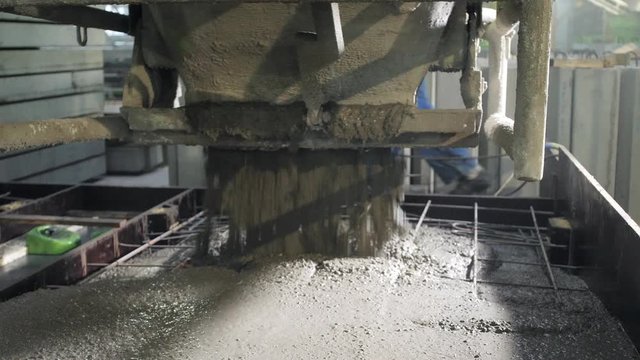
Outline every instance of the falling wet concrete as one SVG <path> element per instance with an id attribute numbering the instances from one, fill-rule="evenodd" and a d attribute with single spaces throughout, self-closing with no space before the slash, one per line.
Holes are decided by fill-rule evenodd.
<path id="1" fill-rule="evenodd" d="M 140 279 L 134 269 L 98 279 L 84 285 L 54 290 L 39 290 L 0 304 L 0 354 L 6 359 L 284 359 L 639 359 L 616 320 L 609 315 L 596 297 L 588 291 L 561 291 L 558 303 L 552 290 L 480 284 L 477 298 L 473 295 L 471 282 L 466 281 L 472 252 L 469 238 L 436 228 L 425 228 L 414 239 L 410 235 L 396 238 L 386 245 L 383 258 L 329 258 L 322 256 L 277 256 L 252 258 L 240 272 L 220 267 L 190 268 L 145 275 Z M 586 289 L 585 284 L 578 278 L 558 271 L 557 278 L 560 287 Z M 528 271 L 531 281 L 545 283 L 544 269 Z M 484 268 L 480 275 L 487 279 L 500 270 Z M 519 274 L 524 269 L 511 269 L 515 276 L 506 280 L 525 281 Z M 485 248 L 481 256 L 489 256 L 489 249 Z M 499 257 L 500 251 L 491 253 Z"/>
<path id="2" fill-rule="evenodd" d="M 207 173 L 208 191 L 206 203 L 211 216 L 228 216 L 230 224 L 228 240 L 223 243 L 220 252 L 223 256 L 238 255 L 259 252 L 269 254 L 283 253 L 289 255 L 308 253 L 318 253 L 337 256 L 364 256 L 375 255 L 392 235 L 402 230 L 402 222 L 399 201 L 400 188 L 403 182 L 403 164 L 387 149 L 354 150 L 292 151 L 286 150 L 270 152 L 256 151 L 229 151 L 209 149 L 207 156 Z"/>

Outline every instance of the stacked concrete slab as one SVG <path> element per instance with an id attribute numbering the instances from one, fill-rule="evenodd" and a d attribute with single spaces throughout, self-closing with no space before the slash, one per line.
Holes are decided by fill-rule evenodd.
<path id="1" fill-rule="evenodd" d="M 617 143 L 620 96 L 620 72 L 616 69 L 574 69 L 573 111 L 571 127 L 571 151 L 609 193 L 613 195 L 615 188 Z"/>
<path id="2" fill-rule="evenodd" d="M 622 69 L 620 79 L 620 95 L 617 152 L 616 173 L 616 180 L 614 197 L 631 215 L 636 221 L 640 222 L 640 180 L 640 69 Z"/>
<path id="3" fill-rule="evenodd" d="M 596 179 L 636 221 L 640 221 L 640 189 L 633 185 L 640 183 L 640 68 L 580 69 L 557 68 L 550 72 L 550 82 L 547 140 L 565 145 L 579 160 Z"/>
<path id="4" fill-rule="evenodd" d="M 104 31 L 88 29 L 88 42 L 86 47 L 79 47 L 75 27 L 48 23 L 30 18 L 0 13 L 0 122 L 14 122 L 95 114 L 103 112 L 103 60 L 101 47 L 104 43 Z M 58 146 L 45 149 L 0 154 L 0 181 L 13 181 L 18 180 L 54 183 L 77 183 L 105 173 L 105 150 L 103 141 Z"/>

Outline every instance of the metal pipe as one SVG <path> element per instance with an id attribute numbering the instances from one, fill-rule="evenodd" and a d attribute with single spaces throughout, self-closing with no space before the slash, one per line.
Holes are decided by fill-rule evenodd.
<path id="1" fill-rule="evenodd" d="M 589 288 L 575 288 L 559 287 L 554 289 L 553 287 L 544 285 L 527 284 L 517 283 L 512 283 L 496 281 L 482 280 L 478 280 L 479 283 L 494 285 L 499 285 L 519 287 L 525 287 L 545 289 L 553 289 L 556 291 L 560 290 L 567 291 L 589 291 Z"/>
<path id="2" fill-rule="evenodd" d="M 484 126 L 484 130 L 488 138 L 505 150 L 508 155 L 512 157 L 512 151 L 514 135 L 514 120 L 506 116 L 508 64 L 510 53 L 510 39 L 513 34 L 518 23 L 518 12 L 513 2 L 506 5 L 500 5 L 494 21 L 486 27 L 485 37 L 490 44 L 489 59 L 489 70 L 487 116 Z"/>
<path id="3" fill-rule="evenodd" d="M 412 237 L 414 240 L 425 218 L 431 204 L 431 200 L 427 200 L 429 201 L 427 202 L 415 228 L 412 235 Z"/>
<path id="4" fill-rule="evenodd" d="M 518 12 L 514 4 L 510 3 L 499 6 L 495 21 L 494 21 L 486 27 L 485 37 L 488 41 L 490 45 L 489 58 L 490 69 L 489 78 L 487 113 L 489 115 L 497 113 L 506 115 L 507 91 L 508 63 L 510 55 L 510 40 L 513 35 L 518 24 Z"/>
<path id="5" fill-rule="evenodd" d="M 497 239 L 481 238 L 483 239 L 479 239 L 479 242 L 486 243 L 494 243 L 499 244 L 519 246 L 532 247 L 537 247 L 540 245 L 539 244 L 520 241 L 513 241 Z M 567 248 L 569 247 L 565 245 L 547 244 L 546 245 L 547 247 L 560 248 Z"/>
<path id="6" fill-rule="evenodd" d="M 196 220 L 200 218 L 204 215 L 204 211 L 202 211 L 197 214 L 161 235 L 147 242 L 104 268 L 106 270 L 119 265 L 134 257 L 143 251 L 147 249 L 171 235 L 180 230 L 192 224 Z"/>
<path id="7" fill-rule="evenodd" d="M 175 236 L 170 237 L 173 239 L 178 238 L 186 238 L 190 236 L 201 234 L 201 232 L 196 230 L 192 231 L 193 230 L 190 230 L 186 231 L 176 231 L 172 233 L 177 236 Z M 157 232 L 151 232 L 147 234 L 150 236 L 156 236 L 164 234 L 164 232 L 159 233 Z"/>
<path id="8" fill-rule="evenodd" d="M 528 181 L 537 181 L 542 179 L 543 173 L 544 160 L 549 66 L 551 17 L 553 0 L 537 0 L 533 1 L 523 1 L 521 5 L 518 54 L 517 61 L 518 69 L 513 148 L 512 153 L 515 175 L 519 180 Z"/>
<path id="9" fill-rule="evenodd" d="M 474 220 L 473 243 L 473 292 L 475 297 L 477 297 L 477 281 L 478 263 L 478 259 L 477 255 L 478 251 L 478 207 L 477 203 L 474 203 Z"/>
<path id="10" fill-rule="evenodd" d="M 536 229 L 536 235 L 542 252 L 542 256 L 552 285 L 555 291 L 556 299 L 557 301 L 561 300 L 559 298 L 558 289 L 552 269 L 546 251 L 542 237 L 539 230 L 535 213 L 533 206 L 531 206 L 530 209 L 534 225 Z"/>
<path id="11" fill-rule="evenodd" d="M 529 211 L 524 209 L 520 209 L 506 208 L 484 206 L 479 208 L 482 210 L 486 210 L 501 211 L 517 213 L 524 213 Z M 433 204 L 433 206 L 439 208 L 459 209 L 461 210 L 466 209 L 470 209 L 473 207 L 469 205 L 438 204 Z M 541 215 L 547 215 L 551 216 L 555 214 L 553 211 L 546 211 L 542 210 L 540 211 L 536 210 L 536 214 Z M 405 206 L 422 206 L 425 204 L 423 203 L 403 202 L 402 205 Z"/>
<path id="12" fill-rule="evenodd" d="M 80 6 L 66 5 L 64 6 L 18 6 L 7 8 L 0 8 L 0 11 L 52 21 L 56 23 L 74 25 L 87 28 L 93 28 L 116 31 L 128 34 L 132 34 L 131 27 L 131 22 L 129 16 L 123 15 L 86 6 Z"/>
<path id="13" fill-rule="evenodd" d="M 519 230 L 517 231 L 524 230 L 534 230 L 534 226 L 525 226 L 517 225 L 501 224 L 485 223 L 481 223 L 483 227 L 486 227 L 492 229 L 497 229 L 503 231 L 506 229 Z M 457 229 L 463 230 L 465 224 L 471 224 L 471 221 L 453 220 L 439 220 L 442 221 L 447 221 L 452 223 L 451 226 Z M 539 227 L 539 229 L 544 230 L 549 230 L 545 227 Z M 540 213 L 538 210 L 536 213 Z"/>
<path id="14" fill-rule="evenodd" d="M 180 245 L 153 245 L 149 247 L 152 248 L 158 248 L 162 249 L 166 248 L 173 249 L 194 249 L 195 247 L 196 246 Z M 128 247 L 137 248 L 141 246 L 141 244 L 136 244 L 120 243 L 117 245 L 124 247 Z M 166 241 L 169 238 L 165 238 Z"/>
<path id="15" fill-rule="evenodd" d="M 116 264 L 116 266 L 121 267 L 132 267 L 151 268 L 149 267 L 158 268 L 174 268 L 179 265 L 155 264 Z M 92 267 L 99 267 L 108 268 L 110 264 L 106 263 L 87 263 L 87 266 Z"/>
<path id="16" fill-rule="evenodd" d="M 495 259 L 483 258 L 479 258 L 478 261 L 489 262 L 509 264 L 523 265 L 532 266 L 544 266 L 544 263 L 535 262 L 517 261 L 513 260 Z M 551 264 L 551 268 L 557 268 L 574 270 L 589 269 L 595 269 L 597 268 L 591 267 L 575 266 L 567 265 Z"/>
<path id="17" fill-rule="evenodd" d="M 485 36 L 491 43 L 488 116 L 484 126 L 487 136 L 507 152 L 514 162 L 514 174 L 517 179 L 525 181 L 539 181 L 543 174 L 544 152 L 550 45 L 550 35 L 552 0 L 538 0 L 534 1 L 523 1 L 518 8 L 515 2 L 505 2 L 500 5 L 495 21 L 488 26 Z M 506 92 L 510 35 L 514 30 L 518 17 L 520 21 L 518 55 L 517 59 L 518 67 L 515 120 L 506 117 Z"/>

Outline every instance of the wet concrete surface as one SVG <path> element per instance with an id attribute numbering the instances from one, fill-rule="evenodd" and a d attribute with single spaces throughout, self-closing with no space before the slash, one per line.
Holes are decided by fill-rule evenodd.
<path id="1" fill-rule="evenodd" d="M 239 271 L 213 266 L 136 274 L 139 269 L 118 269 L 118 273 L 98 278 L 87 284 L 54 290 L 39 290 L 0 304 L 0 353 L 3 359 L 277 359 L 639 359 L 617 321 L 608 314 L 598 299 L 588 291 L 561 291 L 559 303 L 550 289 L 479 284 L 477 299 L 467 278 L 472 250 L 470 238 L 435 228 L 424 228 L 414 240 L 410 235 L 387 243 L 384 258 L 328 258 L 320 256 L 268 257 L 251 260 Z M 479 276 L 487 280 L 497 273 L 502 280 L 546 282 L 545 271 L 510 267 L 482 267 Z M 576 277 L 558 272 L 558 286 L 585 290 L 585 284 Z M 504 253 L 480 247 L 481 256 Z M 500 273 L 507 270 L 513 277 Z"/>

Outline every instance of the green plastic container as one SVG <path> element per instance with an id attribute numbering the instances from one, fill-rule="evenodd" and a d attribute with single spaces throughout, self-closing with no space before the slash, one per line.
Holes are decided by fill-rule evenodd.
<path id="1" fill-rule="evenodd" d="M 39 226 L 29 231 L 26 236 L 27 248 L 27 253 L 31 255 L 57 255 L 62 254 L 80 245 L 81 235 L 62 226 L 46 225 Z"/>

